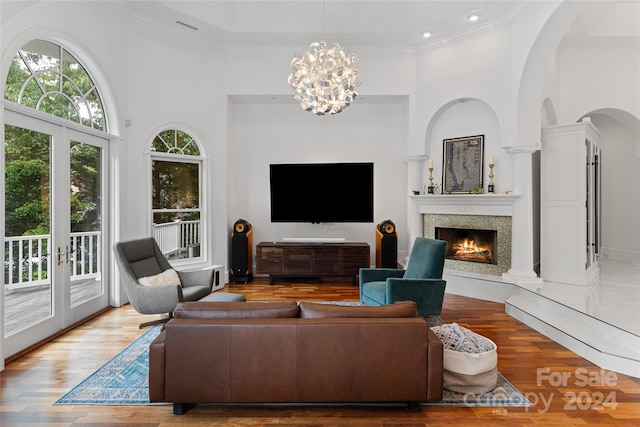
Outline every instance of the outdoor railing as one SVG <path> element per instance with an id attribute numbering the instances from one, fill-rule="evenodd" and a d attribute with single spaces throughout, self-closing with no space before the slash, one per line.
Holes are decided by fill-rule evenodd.
<path id="1" fill-rule="evenodd" d="M 169 256 L 176 253 L 184 251 L 192 245 L 196 245 L 200 243 L 200 221 L 178 221 L 159 224 L 154 224 L 153 229 L 153 236 L 157 242 L 163 254 Z"/>
<path id="2" fill-rule="evenodd" d="M 56 249 L 50 247 L 50 235 L 34 235 L 30 236 L 4 237 L 4 283 L 6 289 L 17 289 L 49 284 L 50 270 L 50 265 L 55 265 L 56 259 Z M 69 259 L 71 280 L 78 280 L 99 277 L 102 257 L 102 237 L 100 231 L 71 233 L 69 249 L 74 251 L 69 254 Z M 155 225 L 153 234 L 163 253 L 168 256 L 175 253 L 186 252 L 189 247 L 199 244 L 200 226 L 200 221 L 180 221 L 176 222 Z M 66 255 L 61 259 L 66 262 Z"/>
<path id="3" fill-rule="evenodd" d="M 49 235 L 35 235 L 33 236 L 5 237 L 4 249 L 5 251 L 5 257 L 4 280 L 5 286 L 11 289 L 48 283 L 48 275 Z"/>
<path id="4" fill-rule="evenodd" d="M 40 285 L 49 284 L 50 266 L 55 260 L 55 248 L 50 248 L 50 235 L 33 235 L 30 236 L 5 237 L 4 250 L 5 255 L 4 282 L 7 289 L 16 289 Z M 98 277 L 100 272 L 101 246 L 101 231 L 81 232 L 71 234 L 69 249 L 74 251 L 69 254 L 70 273 L 73 280 Z M 62 258 L 66 263 L 66 255 Z"/>

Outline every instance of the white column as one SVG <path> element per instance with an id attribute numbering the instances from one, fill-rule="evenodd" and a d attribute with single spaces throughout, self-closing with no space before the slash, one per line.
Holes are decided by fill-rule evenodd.
<path id="1" fill-rule="evenodd" d="M 408 196 L 407 213 L 408 243 L 407 254 L 410 254 L 415 237 L 423 237 L 423 231 L 422 216 L 419 212 L 418 207 L 414 199 Z M 424 183 L 423 166 L 427 156 L 414 156 L 407 158 L 408 166 L 408 177 L 407 181 L 408 189 L 408 195 L 413 196 L 415 191 L 421 192 Z"/>
<path id="2" fill-rule="evenodd" d="M 517 284 L 541 284 L 543 280 L 538 277 L 533 268 L 534 257 L 533 252 L 533 216 L 532 153 L 540 148 L 536 147 L 512 147 L 509 151 L 513 157 L 513 175 L 514 193 L 522 195 L 514 201 L 512 219 L 512 252 L 511 267 L 509 271 L 503 274 L 504 279 Z"/>

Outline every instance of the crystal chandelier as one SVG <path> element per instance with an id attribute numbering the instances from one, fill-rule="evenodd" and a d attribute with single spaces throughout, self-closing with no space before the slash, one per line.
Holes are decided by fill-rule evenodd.
<path id="1" fill-rule="evenodd" d="M 358 95 L 354 88 L 360 84 L 355 66 L 358 60 L 357 55 L 347 55 L 339 44 L 335 43 L 328 49 L 325 41 L 313 42 L 302 57 L 296 54 L 291 63 L 291 72 L 288 78 L 288 83 L 294 90 L 294 99 L 300 103 L 302 109 L 309 111 L 317 115 L 332 114 L 340 113 L 354 101 Z"/>

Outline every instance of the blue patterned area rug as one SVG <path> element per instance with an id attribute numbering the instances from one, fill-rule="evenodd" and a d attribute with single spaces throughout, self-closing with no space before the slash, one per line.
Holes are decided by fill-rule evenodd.
<path id="1" fill-rule="evenodd" d="M 154 325 L 91 375 L 58 400 L 55 404 L 82 404 L 105 405 L 149 405 L 148 388 L 148 369 L 149 345 L 160 333 L 162 325 Z"/>
<path id="2" fill-rule="evenodd" d="M 148 351 L 150 343 L 160 334 L 161 325 L 154 325 L 143 334 L 91 375 L 59 399 L 55 404 L 92 405 L 150 405 L 148 394 Z M 424 406 L 476 406 L 499 407 L 531 406 L 531 403 L 511 384 L 499 373 L 498 378 L 498 386 L 493 392 L 478 394 L 463 394 L 444 390 L 443 401 L 423 403 Z M 430 325 L 442 324 L 442 320 L 437 317 L 427 319 Z"/>
<path id="3" fill-rule="evenodd" d="M 421 403 L 424 406 L 458 406 L 481 407 L 529 407 L 533 404 L 509 382 L 502 374 L 498 373 L 497 387 L 491 392 L 474 394 L 475 393 L 459 393 L 447 390 L 443 390 L 443 399 L 439 401 Z"/>

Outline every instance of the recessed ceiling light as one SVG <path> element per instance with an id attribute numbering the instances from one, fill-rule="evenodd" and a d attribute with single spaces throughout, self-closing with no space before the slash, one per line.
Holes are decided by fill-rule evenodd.
<path id="1" fill-rule="evenodd" d="M 474 13 L 474 14 L 469 15 L 468 18 L 469 21 L 474 22 L 478 20 L 479 19 L 479 15 Z"/>
<path id="2" fill-rule="evenodd" d="M 426 32 L 423 32 L 422 36 L 424 37 L 422 38 L 427 38 L 431 37 L 432 33 L 429 31 L 425 31 Z"/>

